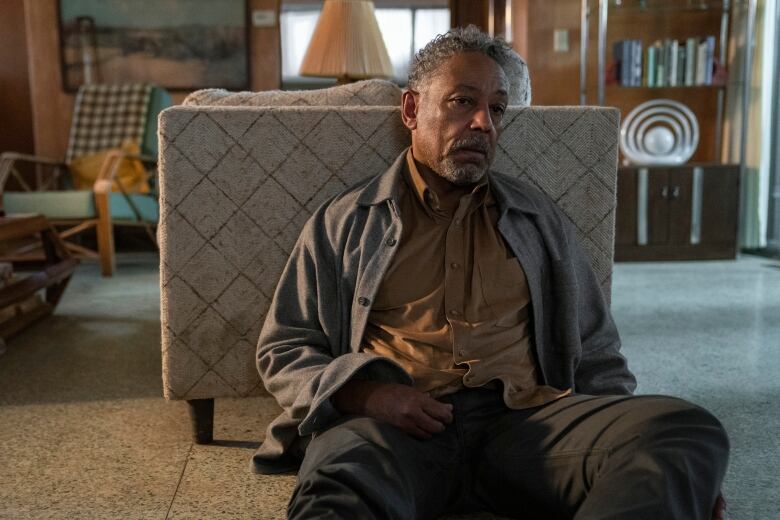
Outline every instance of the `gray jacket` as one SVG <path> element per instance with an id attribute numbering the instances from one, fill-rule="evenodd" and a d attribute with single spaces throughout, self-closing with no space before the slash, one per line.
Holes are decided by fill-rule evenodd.
<path id="1" fill-rule="evenodd" d="M 326 203 L 306 223 L 283 272 L 260 335 L 257 351 L 257 366 L 265 386 L 284 410 L 268 427 L 265 440 L 253 458 L 253 470 L 266 474 L 296 469 L 311 436 L 339 416 L 329 397 L 352 377 L 411 384 L 413 380 L 396 362 L 361 351 L 361 342 L 374 297 L 397 248 L 402 229 L 398 200 L 405 151 L 384 174 L 365 180 Z M 528 281 L 532 303 L 535 352 L 542 383 L 583 394 L 631 394 L 637 384 L 621 353 L 618 333 L 589 262 L 577 242 L 573 226 L 549 198 L 530 185 L 500 173 L 489 172 L 491 185 L 499 210 L 498 229 L 522 265 Z"/>

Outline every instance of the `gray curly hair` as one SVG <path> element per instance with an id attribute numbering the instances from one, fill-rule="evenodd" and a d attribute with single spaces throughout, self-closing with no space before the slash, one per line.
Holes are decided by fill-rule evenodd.
<path id="1" fill-rule="evenodd" d="M 418 90 L 436 71 L 444 61 L 459 53 L 468 52 L 480 52 L 495 60 L 503 70 L 509 82 L 508 96 L 510 105 L 529 106 L 531 101 L 531 88 L 527 66 L 523 59 L 502 39 L 493 37 L 481 31 L 474 24 L 467 27 L 450 29 L 447 33 L 438 35 L 415 55 L 410 67 L 408 77 L 408 88 Z"/>

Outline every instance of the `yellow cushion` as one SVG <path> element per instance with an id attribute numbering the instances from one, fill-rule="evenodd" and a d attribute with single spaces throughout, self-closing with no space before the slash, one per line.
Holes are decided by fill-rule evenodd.
<path id="1" fill-rule="evenodd" d="M 74 159 L 69 165 L 73 178 L 75 190 L 90 190 L 96 181 L 106 157 L 114 148 L 97 153 L 83 156 Z M 120 191 L 120 183 L 126 192 L 139 193 L 147 193 L 151 190 L 147 180 L 147 173 L 142 163 L 134 159 L 126 159 L 121 161 L 112 186 L 113 191 Z M 129 154 L 139 154 L 140 150 L 138 144 L 131 141 L 125 141 L 119 150 Z"/>

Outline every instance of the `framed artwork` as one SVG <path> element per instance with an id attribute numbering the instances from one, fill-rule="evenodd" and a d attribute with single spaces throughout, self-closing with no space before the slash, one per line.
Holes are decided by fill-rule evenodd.
<path id="1" fill-rule="evenodd" d="M 74 91 L 84 83 L 152 83 L 170 90 L 192 90 L 202 88 L 223 88 L 236 90 L 249 89 L 249 63 L 248 48 L 249 32 L 246 0 L 59 0 L 59 13 L 62 71 L 64 90 Z"/>

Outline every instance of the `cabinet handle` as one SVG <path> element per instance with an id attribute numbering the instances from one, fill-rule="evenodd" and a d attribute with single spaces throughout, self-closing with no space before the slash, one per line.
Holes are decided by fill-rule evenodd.
<path id="1" fill-rule="evenodd" d="M 671 195 L 671 199 L 673 200 L 679 198 L 680 192 L 680 187 L 678 186 L 673 186 Z"/>
<path id="2" fill-rule="evenodd" d="M 668 199 L 669 195 L 669 187 L 667 186 L 663 186 L 661 193 L 662 198 L 667 199 Z"/>

